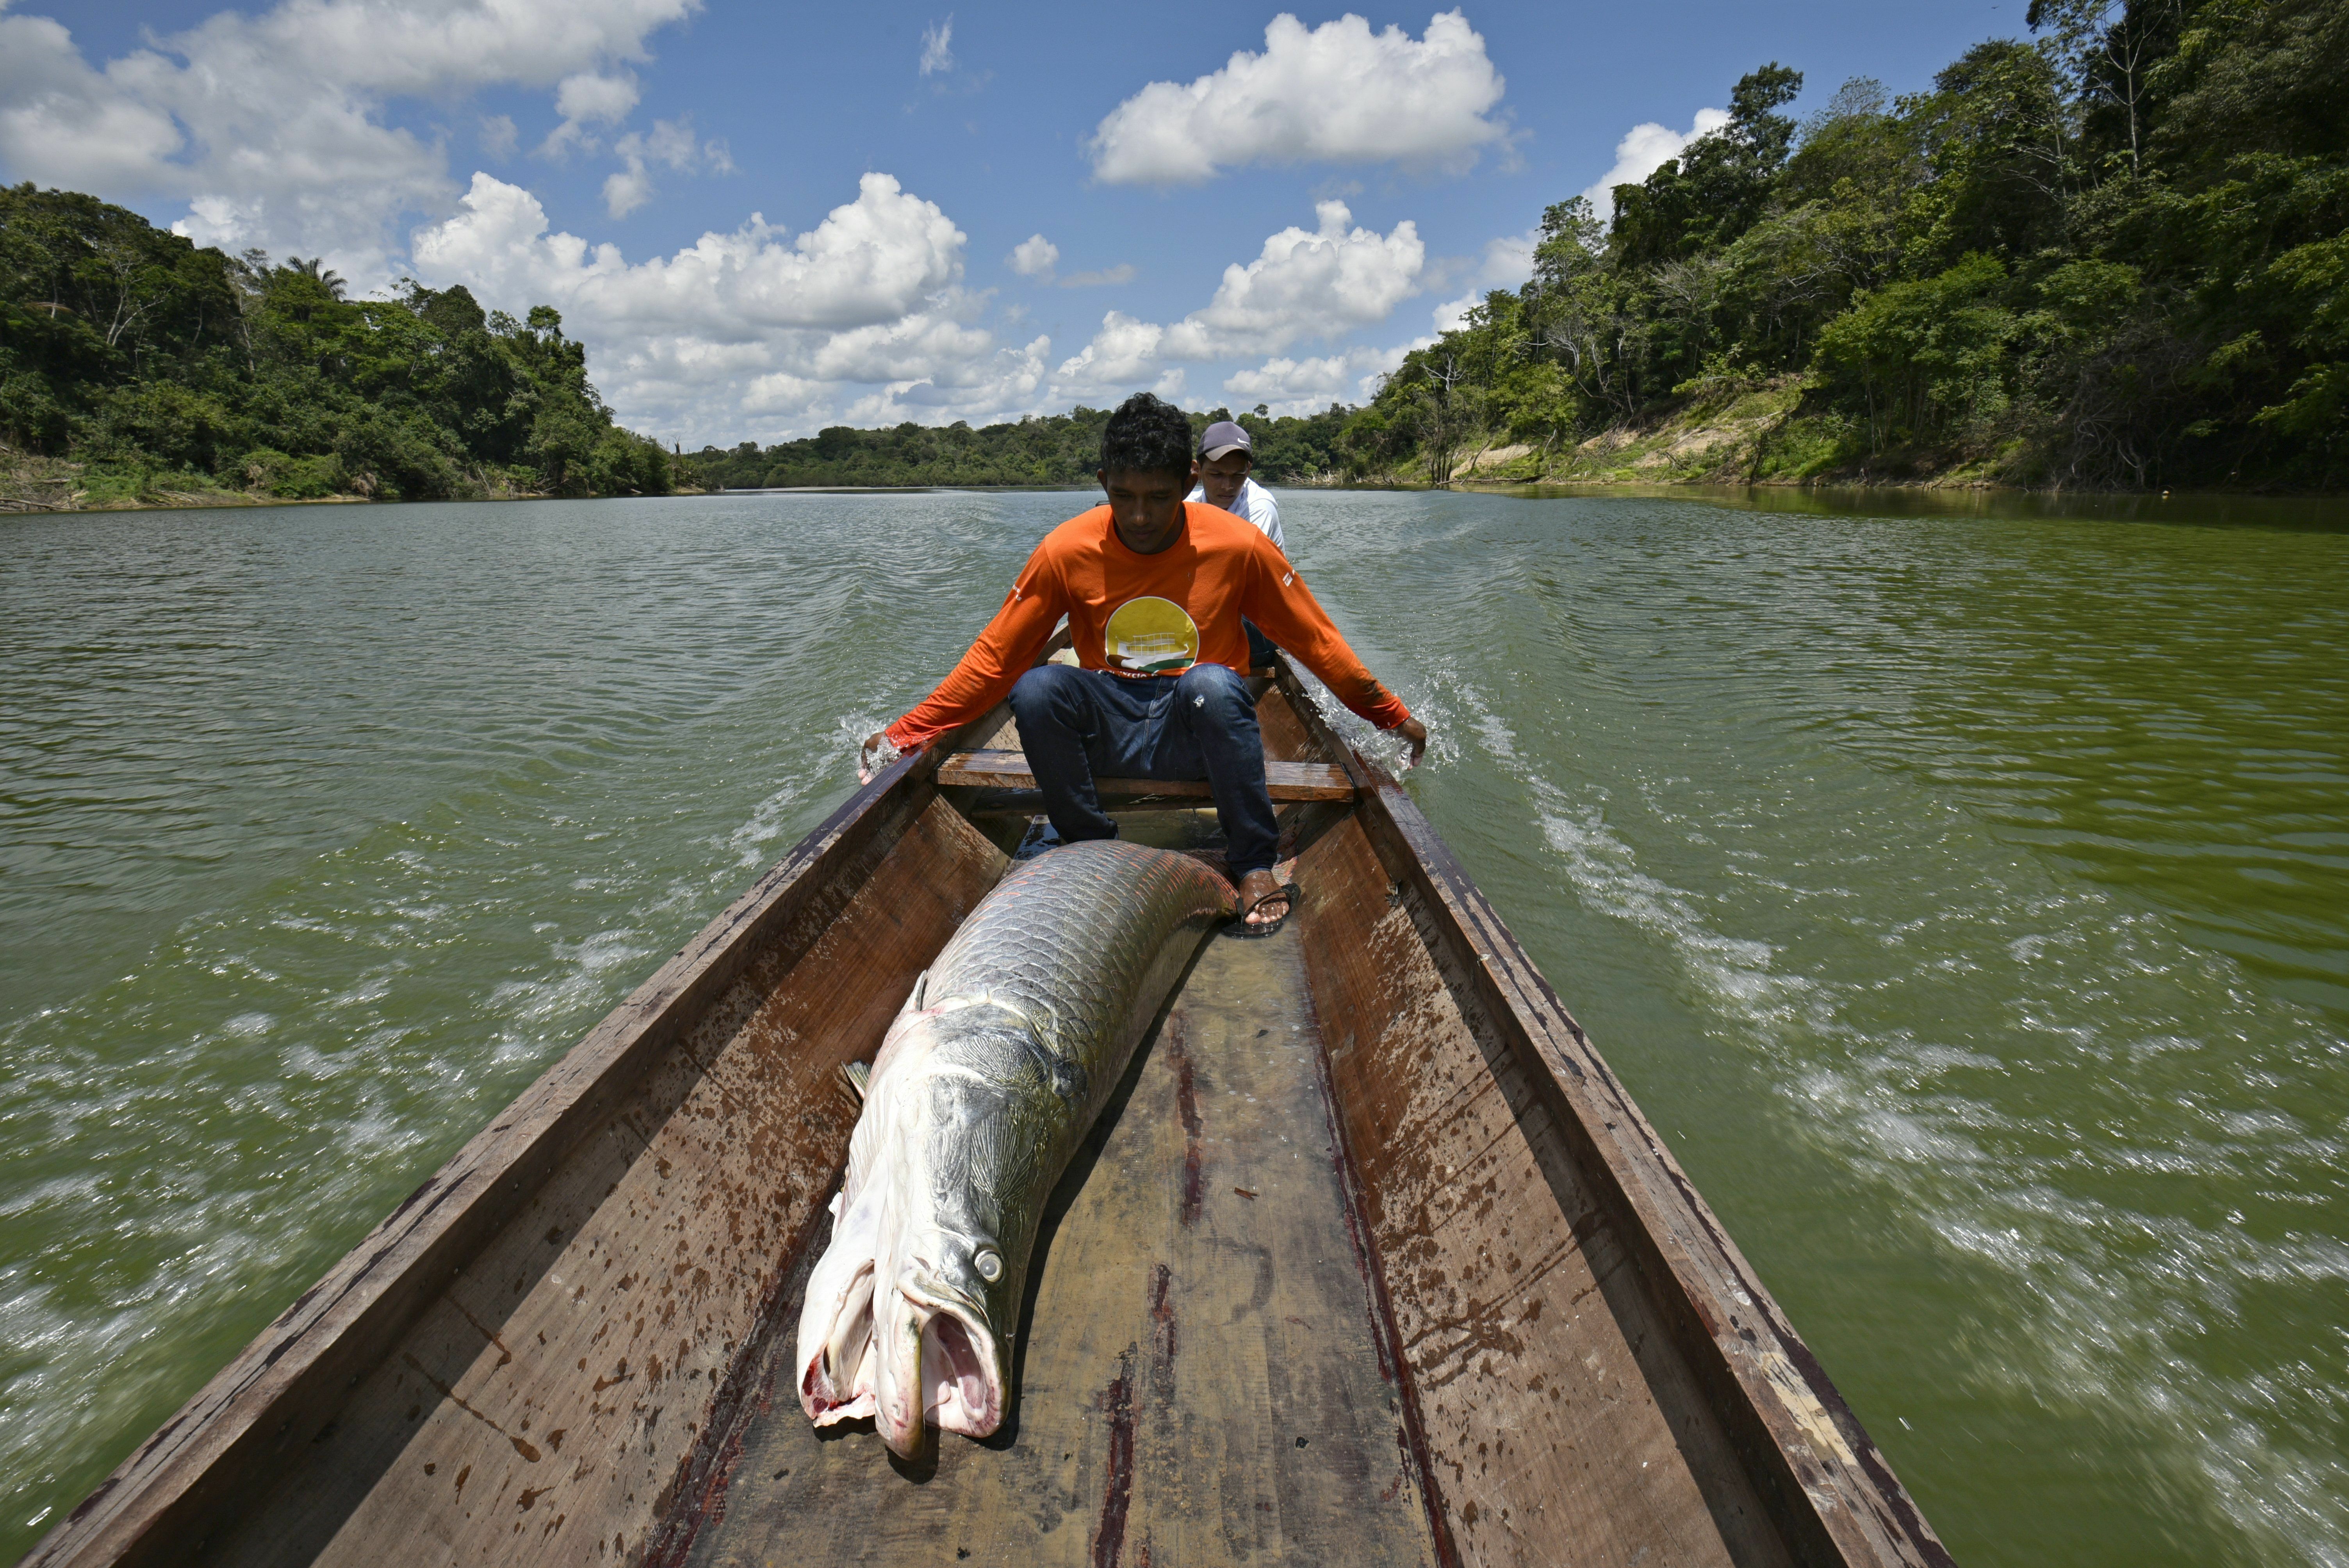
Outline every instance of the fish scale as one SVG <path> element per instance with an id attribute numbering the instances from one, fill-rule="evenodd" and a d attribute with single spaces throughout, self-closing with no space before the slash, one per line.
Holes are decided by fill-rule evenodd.
<path id="1" fill-rule="evenodd" d="M 1080 1037 L 1107 1030 L 1120 1000 L 1130 995 L 1158 954 L 1161 935 L 1199 906 L 1229 898 L 1221 879 L 1191 857 L 1111 840 L 1063 847 L 1015 867 L 941 951 L 925 984 L 925 1003 L 933 1006 L 948 998 L 986 995 L 1030 1018 L 1041 1033 L 1072 1031 Z"/>

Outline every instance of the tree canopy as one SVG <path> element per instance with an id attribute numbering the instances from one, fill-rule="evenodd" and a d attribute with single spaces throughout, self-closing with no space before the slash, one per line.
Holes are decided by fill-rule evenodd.
<path id="1" fill-rule="evenodd" d="M 876 431 L 835 426 L 812 438 L 766 447 L 745 442 L 731 450 L 708 447 L 689 459 L 702 480 L 730 488 L 921 485 L 1085 486 L 1093 483 L 1107 411 L 1081 407 L 1067 415 L 1039 417 L 975 428 L 961 421 L 941 428 L 907 423 Z M 1315 416 L 1272 418 L 1262 406 L 1236 418 L 1251 433 L 1257 477 L 1269 480 L 1307 480 L 1337 476 L 1349 466 L 1340 440 L 1351 410 L 1339 405 Z M 1212 422 L 1236 418 L 1227 408 L 1191 415 L 1195 435 Z"/>
<path id="2" fill-rule="evenodd" d="M 409 281 L 390 299 L 349 301 L 343 280 L 315 258 L 226 255 L 151 225 L 137 214 L 86 195 L 26 185 L 0 189 L 0 436 L 24 450 L 135 470 L 167 470 L 287 498 L 345 492 L 409 500 L 476 495 L 497 490 L 570 494 L 662 493 L 671 487 L 671 462 L 661 446 L 620 428 L 587 378 L 585 346 L 564 335 L 558 313 L 540 305 L 523 321 L 483 309 L 461 285 L 437 292 Z"/>
<path id="3" fill-rule="evenodd" d="M 1444 480 L 1473 448 L 1511 441 L 1550 450 L 1717 389 L 1798 382 L 1810 434 L 1785 472 L 1931 470 L 1966 454 L 1999 477 L 2031 482 L 2127 487 L 2175 484 L 2339 486 L 2349 469 L 2349 6 L 2341 0 L 2033 0 L 2033 42 L 1985 41 L 1940 73 L 1929 90 L 1892 100 L 1874 81 L 1852 81 L 1800 127 L 1781 115 L 1802 78 L 1773 62 L 1734 85 L 1730 121 L 1638 184 L 1617 186 L 1609 225 L 1578 198 L 1548 209 L 1530 283 L 1489 295 L 1461 328 L 1411 354 L 1346 429 L 1344 452 L 1356 470 Z"/>

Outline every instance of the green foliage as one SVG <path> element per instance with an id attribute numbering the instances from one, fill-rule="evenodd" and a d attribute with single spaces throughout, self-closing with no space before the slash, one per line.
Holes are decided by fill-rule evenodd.
<path id="1" fill-rule="evenodd" d="M 908 423 L 878 431 L 833 427 L 808 438 L 764 448 L 747 442 L 729 451 L 707 447 L 690 459 L 695 471 L 705 482 L 734 489 L 844 486 L 1014 486 L 1081 487 L 1092 485 L 1108 411 L 1081 407 L 1070 413 L 975 428 L 961 421 L 941 428 Z M 1319 415 L 1271 418 L 1262 407 L 1236 417 L 1252 437 L 1257 478 L 1269 481 L 1313 479 L 1348 467 L 1340 439 L 1351 410 L 1335 406 Z M 1219 408 L 1191 416 L 1195 433 L 1234 414 Z"/>
<path id="2" fill-rule="evenodd" d="M 1746 449 L 1753 476 L 1935 470 L 2075 485 L 2341 485 L 2349 480 L 2349 5 L 2340 0 L 2037 0 L 2029 12 L 2036 41 L 1986 41 L 1938 74 L 1930 90 L 1892 102 L 1874 81 L 1854 80 L 1798 129 L 1780 114 L 1800 77 L 1773 64 L 1736 84 L 1732 123 L 1615 196 L 1616 217 L 1604 227 L 1579 199 L 1549 209 L 1527 285 L 1488 297 L 1460 329 L 1410 355 L 1346 428 L 1342 448 L 1361 472 L 1444 481 L 1466 453 L 1501 440 L 1540 448 L 1544 463 L 1613 427 L 1607 452 L 1645 451 L 1636 433 L 1746 387 L 1806 386 L 1778 433 Z"/>
<path id="3" fill-rule="evenodd" d="M 1993 255 L 1975 252 L 1932 278 L 1897 283 L 1859 294 L 1852 308 L 1827 324 L 1819 335 L 1815 356 L 1830 389 L 1865 407 L 1872 447 L 1964 433 L 2003 415 L 2013 401 L 2011 346 L 2023 327 L 2019 317 L 2005 303 L 2009 282 L 2004 265 Z"/>
<path id="4" fill-rule="evenodd" d="M 214 467 L 223 442 L 233 442 L 239 419 L 222 397 L 173 381 L 144 380 L 121 384 L 97 396 L 88 444 L 95 456 L 132 465 L 148 459 L 182 469 L 209 471 Z"/>
<path id="5" fill-rule="evenodd" d="M 250 490 L 285 500 L 317 500 L 333 495 L 347 489 L 347 478 L 338 457 L 296 458 L 264 447 L 247 451 L 224 478 Z"/>
<path id="6" fill-rule="evenodd" d="M 293 500 L 346 493 L 397 499 L 444 498 L 523 488 L 573 494 L 667 493 L 676 475 L 661 446 L 619 428 L 587 379 L 584 346 L 563 336 L 559 315 L 540 305 L 523 322 L 484 311 L 462 286 L 434 292 L 410 281 L 394 299 L 348 301 L 344 281 L 312 257 L 223 256 L 89 196 L 24 186 L 0 189 L 0 438 L 24 450 L 94 464 L 88 489 L 99 500 L 219 486 Z"/>
<path id="7" fill-rule="evenodd" d="M 1692 144 L 1682 158 L 1666 161 L 1641 184 L 1615 187 L 1616 217 L 1609 239 L 1610 253 L 1619 266 L 1647 268 L 1716 251 L 1741 236 L 1763 214 L 1794 137 L 1795 123 L 1775 112 L 1800 93 L 1802 75 L 1773 62 L 1741 79 L 1732 90 L 1729 125 Z"/>

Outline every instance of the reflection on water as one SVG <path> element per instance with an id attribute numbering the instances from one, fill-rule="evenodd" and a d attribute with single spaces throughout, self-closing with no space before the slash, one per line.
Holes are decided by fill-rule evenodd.
<path id="1" fill-rule="evenodd" d="M 2349 1562 L 2349 542 L 2315 502 L 2075 502 L 1961 493 L 1654 495 L 1283 494 L 1293 552 L 1343 627 L 1436 731 L 1415 791 L 1679 1151 L 1964 1562 Z M 350 1243 L 837 799 L 853 779 L 852 739 L 919 696 L 992 610 L 1029 545 L 1081 496 L 939 492 L 11 519 L 0 572 L 0 1559 L 18 1551 Z"/>

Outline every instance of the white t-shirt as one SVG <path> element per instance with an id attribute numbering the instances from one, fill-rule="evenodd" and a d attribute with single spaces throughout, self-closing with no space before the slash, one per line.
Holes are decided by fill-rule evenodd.
<path id="1" fill-rule="evenodd" d="M 1286 550 L 1278 505 L 1268 490 L 1251 478 L 1246 479 L 1229 511 L 1255 525 L 1278 547 Z M 1186 501 L 1206 501 L 1205 486 L 1196 485 L 1185 498 Z"/>

